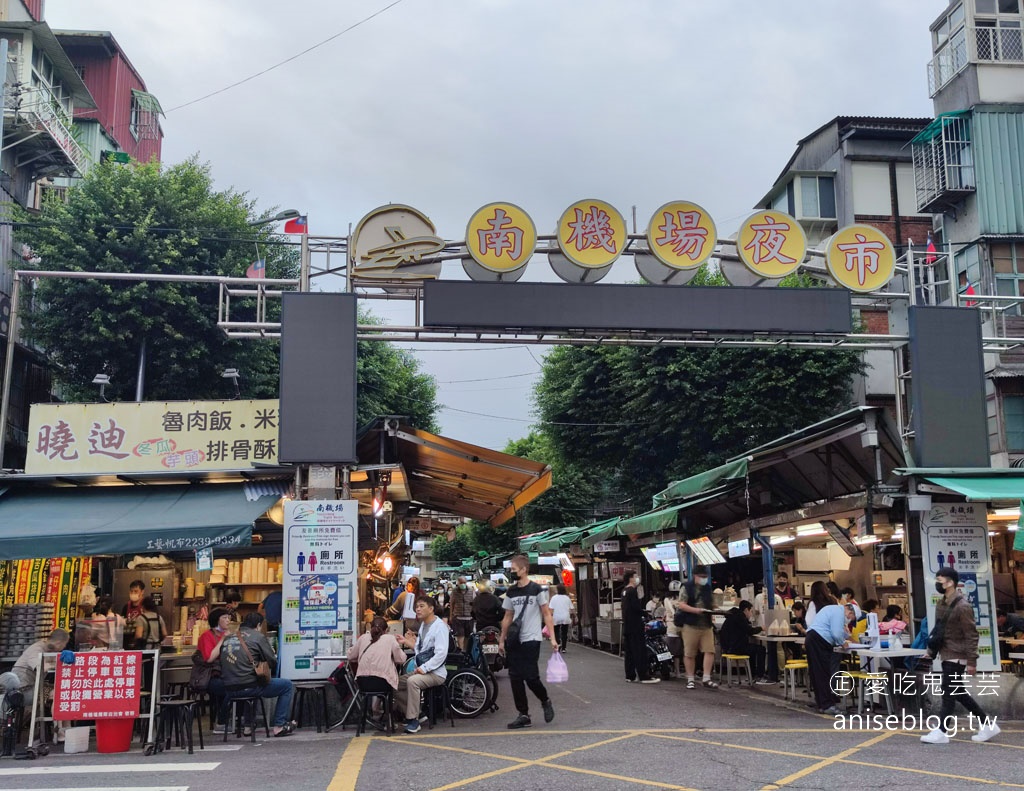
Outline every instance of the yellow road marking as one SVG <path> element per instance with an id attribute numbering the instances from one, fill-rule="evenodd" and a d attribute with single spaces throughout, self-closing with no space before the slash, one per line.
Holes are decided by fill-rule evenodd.
<path id="1" fill-rule="evenodd" d="M 963 776 L 895 765 L 881 765 L 844 758 L 839 761 L 841 763 L 906 772 L 944 778 L 954 779 L 1013 788 L 1024 788 L 1024 784 L 1020 784 L 970 776 Z"/>
<path id="2" fill-rule="evenodd" d="M 529 766 L 540 765 L 547 761 L 566 756 L 574 752 L 585 750 L 634 737 L 640 733 L 635 731 L 624 734 L 620 731 L 618 736 L 595 743 L 549 755 L 538 759 L 526 759 L 477 751 L 472 751 L 474 754 L 495 759 L 515 762 L 515 765 L 492 771 L 436 788 L 434 791 L 449 791 L 476 782 L 488 779 Z M 409 740 L 409 744 L 435 749 L 464 751 L 457 748 L 451 748 Z M 554 763 L 548 766 L 558 767 Z"/>
<path id="3" fill-rule="evenodd" d="M 821 769 L 838 762 L 865 748 L 872 746 L 892 736 L 895 732 L 885 732 L 856 746 L 843 751 L 834 756 L 820 761 L 772 783 L 764 785 L 761 791 L 776 791 L 780 788 Z"/>
<path id="4" fill-rule="evenodd" d="M 738 745 L 725 742 L 704 739 L 690 738 L 652 732 L 651 731 L 648 735 L 663 739 L 706 745 L 718 746 L 748 751 L 761 752 L 790 757 L 803 758 L 809 760 L 823 760 L 826 756 L 817 756 L 804 753 L 798 753 L 766 748 L 743 745 Z"/>
<path id="5" fill-rule="evenodd" d="M 327 791 L 354 791 L 369 746 L 372 741 L 372 737 L 352 737 L 338 762 L 334 776 L 327 787 Z"/>

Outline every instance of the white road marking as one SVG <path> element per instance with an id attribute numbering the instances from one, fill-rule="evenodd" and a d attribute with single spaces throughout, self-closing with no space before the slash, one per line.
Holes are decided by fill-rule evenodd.
<path id="1" fill-rule="evenodd" d="M 212 771 L 220 766 L 220 762 L 192 763 L 155 763 L 143 762 L 130 764 L 83 765 L 57 766 L 38 766 L 19 768 L 6 768 L 0 769 L 0 776 L 49 775 L 65 774 L 146 773 L 200 771 Z"/>
<path id="2" fill-rule="evenodd" d="M 102 786 L 100 787 L 92 787 L 78 788 L 64 787 L 65 791 L 189 791 L 189 786 L 172 786 L 122 787 Z M 5 789 L 5 791 L 41 791 L 36 787 L 35 789 Z"/>

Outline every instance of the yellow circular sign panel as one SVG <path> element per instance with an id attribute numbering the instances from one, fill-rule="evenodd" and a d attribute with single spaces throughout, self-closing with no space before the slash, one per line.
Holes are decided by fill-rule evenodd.
<path id="1" fill-rule="evenodd" d="M 534 251 L 537 240 L 536 227 L 527 213 L 516 205 L 508 203 L 491 203 L 477 210 L 468 223 L 466 234 L 467 249 L 474 261 L 486 269 L 500 273 L 515 271 L 528 263 Z"/>
<path id="2" fill-rule="evenodd" d="M 560 218 L 557 231 L 557 239 L 560 250 L 572 263 L 585 268 L 601 268 L 612 264 L 621 254 L 627 242 L 627 230 L 625 221 L 621 214 L 608 203 L 597 200 L 581 200 L 568 207 Z"/>
<path id="3" fill-rule="evenodd" d="M 768 278 L 781 278 L 796 270 L 803 261 L 807 250 L 806 235 L 796 219 L 785 213 L 772 210 L 764 210 L 751 215 L 741 226 L 737 239 L 737 253 L 745 265 L 755 273 Z"/>
<path id="4" fill-rule="evenodd" d="M 842 228 L 829 239 L 826 258 L 829 272 L 837 283 L 851 290 L 859 292 L 869 292 L 878 290 L 891 280 L 895 271 L 896 255 L 892 243 L 884 233 L 872 226 L 857 224 Z"/>
<path id="5" fill-rule="evenodd" d="M 706 210 L 694 203 L 683 201 L 666 203 L 652 216 L 647 231 L 647 237 L 651 252 L 660 261 L 671 268 L 679 270 L 695 269 L 704 263 L 713 254 L 717 240 L 717 230 L 714 222 Z"/>

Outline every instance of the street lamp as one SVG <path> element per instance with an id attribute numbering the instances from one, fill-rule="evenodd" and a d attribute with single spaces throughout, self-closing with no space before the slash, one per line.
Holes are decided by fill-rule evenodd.
<path id="1" fill-rule="evenodd" d="M 222 378 L 231 379 L 233 383 L 235 392 L 235 400 L 240 399 L 239 376 L 239 371 L 235 368 L 226 368 L 221 374 Z"/>
<path id="2" fill-rule="evenodd" d="M 109 403 L 109 399 L 105 398 L 105 388 L 110 382 L 110 377 L 106 374 L 97 374 L 92 381 L 92 383 L 100 386 L 100 396 L 102 400 Z"/>
<path id="3" fill-rule="evenodd" d="M 293 209 L 287 209 L 279 212 L 272 217 L 248 222 L 249 226 L 260 226 L 272 223 L 296 218 L 301 216 L 300 211 Z"/>

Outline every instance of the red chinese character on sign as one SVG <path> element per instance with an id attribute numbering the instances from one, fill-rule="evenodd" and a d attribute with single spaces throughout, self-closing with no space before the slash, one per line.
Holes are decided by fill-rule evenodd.
<path id="1" fill-rule="evenodd" d="M 512 220 L 504 210 L 496 207 L 494 217 L 488 220 L 489 229 L 482 229 L 478 230 L 479 245 L 483 254 L 492 249 L 498 258 L 508 250 L 510 260 L 517 260 L 522 253 L 523 229 L 512 225 Z"/>
<path id="2" fill-rule="evenodd" d="M 877 273 L 879 264 L 878 257 L 878 252 L 885 249 L 885 245 L 880 241 L 868 242 L 865 236 L 858 233 L 855 237 L 856 243 L 840 244 L 836 247 L 846 255 L 845 266 L 848 272 L 856 270 L 859 284 L 863 287 L 868 272 Z"/>
<path id="3" fill-rule="evenodd" d="M 68 423 L 60 419 L 55 426 L 44 425 L 40 428 L 37 440 L 36 452 L 44 454 L 51 460 L 58 457 L 62 460 L 78 460 L 78 453 L 76 449 L 73 454 L 68 453 L 77 441 Z"/>
<path id="4" fill-rule="evenodd" d="M 582 251 L 592 248 L 600 247 L 611 253 L 616 253 L 616 248 L 613 231 L 608 213 L 592 205 L 585 214 L 579 207 L 575 209 L 576 221 L 568 223 L 573 231 L 567 243 L 575 243 L 577 251 Z"/>
<path id="5" fill-rule="evenodd" d="M 657 227 L 663 234 L 661 238 L 656 239 L 657 245 L 672 245 L 673 251 L 677 256 L 686 255 L 695 261 L 699 259 L 708 233 L 707 229 L 699 227 L 700 212 L 685 212 L 681 211 L 676 213 L 668 212 L 663 213 L 663 224 Z M 678 224 L 676 219 L 678 215 Z"/>
<path id="6" fill-rule="evenodd" d="M 126 432 L 117 425 L 113 418 L 109 418 L 109 428 L 103 429 L 99 422 L 93 422 L 88 441 L 90 446 L 89 455 L 103 455 L 118 459 L 127 458 L 130 454 L 126 452 L 119 452 L 126 436 Z"/>
<path id="7" fill-rule="evenodd" d="M 766 263 L 772 260 L 785 264 L 791 264 L 797 262 L 792 258 L 785 255 L 780 251 L 787 240 L 785 232 L 791 230 L 791 226 L 787 223 L 776 221 L 768 214 L 762 223 L 750 225 L 755 232 L 754 238 L 742 249 L 747 250 L 753 250 L 752 257 L 754 264 Z"/>

